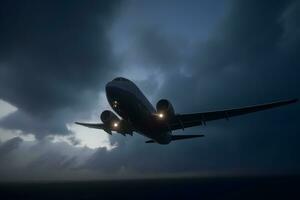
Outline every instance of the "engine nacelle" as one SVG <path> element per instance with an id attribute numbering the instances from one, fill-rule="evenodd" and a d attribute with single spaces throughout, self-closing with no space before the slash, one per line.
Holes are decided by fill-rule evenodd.
<path id="1" fill-rule="evenodd" d="M 157 112 L 158 112 L 160 116 L 161 114 L 161 117 L 165 117 L 164 116 L 168 119 L 173 118 L 171 117 L 175 115 L 175 113 L 174 109 L 172 105 L 169 101 L 165 99 L 161 99 L 161 101 L 160 99 L 156 105 Z"/>
<path id="2" fill-rule="evenodd" d="M 110 126 L 111 124 L 115 122 L 119 122 L 120 120 L 112 111 L 106 110 L 102 112 L 100 117 L 103 123 Z"/>

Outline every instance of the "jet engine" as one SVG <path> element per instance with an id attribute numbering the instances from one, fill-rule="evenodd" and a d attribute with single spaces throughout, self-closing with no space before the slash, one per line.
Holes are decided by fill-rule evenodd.
<path id="1" fill-rule="evenodd" d="M 110 134 L 112 134 L 112 131 L 115 131 L 125 136 L 125 134 L 133 135 L 133 130 L 131 125 L 128 121 L 124 120 L 122 120 L 118 117 L 111 111 L 107 110 L 106 110 L 102 112 L 100 117 L 105 126 L 104 131 L 105 131 Z"/>
<path id="2" fill-rule="evenodd" d="M 171 117 L 175 115 L 175 113 L 174 109 L 172 105 L 169 101 L 165 99 L 161 99 L 161 101 L 160 99 L 156 105 L 156 108 L 158 113 L 158 117 L 160 118 L 164 118 L 171 119 L 169 118 L 173 118 Z"/>
<path id="3" fill-rule="evenodd" d="M 112 112 L 108 110 L 106 110 L 102 112 L 100 117 L 103 123 L 108 127 L 117 128 L 119 125 L 120 119 Z"/>

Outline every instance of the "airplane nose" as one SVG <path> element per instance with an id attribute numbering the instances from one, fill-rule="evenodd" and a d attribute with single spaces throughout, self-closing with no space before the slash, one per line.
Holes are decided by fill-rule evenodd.
<path id="1" fill-rule="evenodd" d="M 112 97 L 117 95 L 119 89 L 118 88 L 114 82 L 112 81 L 107 83 L 105 88 L 107 97 Z"/>
<path id="2" fill-rule="evenodd" d="M 107 97 L 112 99 L 113 98 L 119 97 L 121 95 L 128 94 L 130 93 L 130 89 L 126 83 L 128 82 L 122 82 L 113 80 L 113 81 L 108 82 L 105 87 Z"/>

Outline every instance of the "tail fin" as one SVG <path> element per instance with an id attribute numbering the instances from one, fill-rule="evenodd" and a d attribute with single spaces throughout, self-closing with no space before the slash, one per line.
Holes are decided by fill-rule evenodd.
<path id="1" fill-rule="evenodd" d="M 202 137 L 205 135 L 172 135 L 171 138 L 172 141 L 177 140 L 189 139 L 192 138 Z M 153 140 L 150 140 L 146 141 L 146 143 L 155 143 L 155 141 Z"/>

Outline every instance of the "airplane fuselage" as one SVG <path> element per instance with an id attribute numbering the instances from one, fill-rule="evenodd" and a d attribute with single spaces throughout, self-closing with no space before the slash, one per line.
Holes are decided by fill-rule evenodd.
<path id="1" fill-rule="evenodd" d="M 159 120 L 156 114 L 156 110 L 153 106 L 136 85 L 132 82 L 126 79 L 119 78 L 121 79 L 115 79 L 106 84 L 106 93 L 107 99 L 110 105 L 115 112 L 125 120 L 129 122 L 136 132 L 137 132 L 156 141 L 158 143 L 163 144 L 167 144 L 171 142 L 171 131 L 165 131 L 166 124 Z"/>

